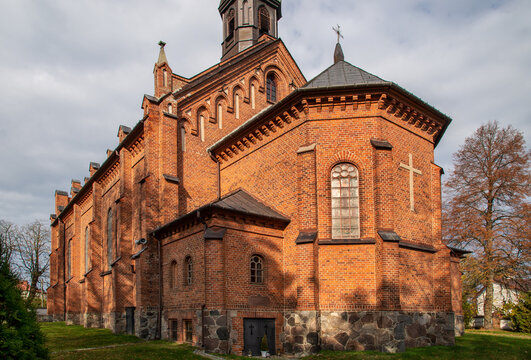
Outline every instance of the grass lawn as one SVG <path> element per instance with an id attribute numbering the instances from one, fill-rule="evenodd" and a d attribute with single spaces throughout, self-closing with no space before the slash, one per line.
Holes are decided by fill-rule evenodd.
<path id="1" fill-rule="evenodd" d="M 467 335 L 456 339 L 456 346 L 450 347 L 442 347 L 442 346 L 422 348 L 410 349 L 403 353 L 397 354 L 385 354 L 377 352 L 342 352 L 324 351 L 318 354 L 302 358 L 304 360 L 313 360 L 338 359 L 345 360 L 349 359 L 360 360 L 376 360 L 409 359 L 413 360 L 430 359 L 472 360 L 481 359 L 510 360 L 531 359 L 531 338 L 530 334 L 525 334 L 513 333 L 505 331 L 467 331 Z M 226 358 L 235 359 L 246 359 L 245 357 L 231 356 L 225 356 Z"/>
<path id="2" fill-rule="evenodd" d="M 85 329 L 81 326 L 67 326 L 63 323 L 45 323 L 40 324 L 47 338 L 47 345 L 51 352 L 52 359 L 84 359 L 88 360 L 127 359 L 153 359 L 157 360 L 174 359 L 205 359 L 192 353 L 194 348 L 188 345 L 180 345 L 165 341 L 152 341 L 146 342 L 130 335 L 116 335 L 105 329 Z M 469 330 L 465 336 L 457 339 L 456 346 L 452 347 L 433 347 L 412 349 L 400 354 L 385 354 L 374 352 L 323 352 L 319 354 L 306 357 L 303 360 L 346 359 L 446 359 L 464 359 L 468 360 L 481 359 L 509 360 L 524 359 L 531 359 L 531 335 L 497 331 Z M 89 350 L 73 351 L 77 349 L 97 348 L 106 346 L 112 347 Z M 246 357 L 224 356 L 233 359 L 249 359 Z"/>
<path id="3" fill-rule="evenodd" d="M 146 342 L 132 335 L 119 335 L 113 334 L 109 329 L 86 329 L 82 326 L 72 325 L 68 326 L 61 322 L 54 323 L 41 323 L 41 327 L 46 336 L 46 343 L 50 351 L 52 359 L 88 359 L 104 360 L 111 359 L 151 359 L 161 360 L 170 359 L 205 359 L 193 354 L 193 347 L 186 345 L 179 345 L 165 341 L 154 341 Z M 91 350 L 73 351 L 79 349 L 105 347 L 110 346 L 105 348 Z"/>

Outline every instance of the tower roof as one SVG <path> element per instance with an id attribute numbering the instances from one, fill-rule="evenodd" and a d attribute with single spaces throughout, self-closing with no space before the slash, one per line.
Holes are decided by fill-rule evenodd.
<path id="1" fill-rule="evenodd" d="M 330 87 L 354 85 L 367 84 L 391 84 L 391 83 L 365 71 L 343 60 L 340 60 L 328 68 L 305 85 L 303 88 L 326 88 Z"/>
<path id="2" fill-rule="evenodd" d="M 160 46 L 160 50 L 158 59 L 156 64 L 159 65 L 161 65 L 165 63 L 168 64 L 168 63 L 164 48 L 166 44 L 165 42 L 161 41 L 160 41 L 158 45 Z"/>

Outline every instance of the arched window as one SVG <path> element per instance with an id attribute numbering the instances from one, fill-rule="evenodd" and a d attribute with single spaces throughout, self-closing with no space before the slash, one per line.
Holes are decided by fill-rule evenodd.
<path id="1" fill-rule="evenodd" d="M 181 133 L 181 146 L 182 152 L 185 152 L 186 150 L 186 130 L 184 124 L 182 124 L 181 127 L 180 131 Z"/>
<path id="2" fill-rule="evenodd" d="M 108 268 L 110 269 L 113 259 L 112 260 L 112 256 L 113 236 L 114 238 L 113 229 L 113 215 L 111 207 L 108 211 L 107 218 L 107 260 Z"/>
<path id="3" fill-rule="evenodd" d="M 68 281 L 71 278 L 72 274 L 72 240 L 69 240 L 67 247 L 67 269 L 66 273 L 67 275 L 66 277 Z"/>
<path id="4" fill-rule="evenodd" d="M 235 91 L 234 96 L 234 108 L 235 118 L 238 119 L 239 119 L 240 107 L 240 97 L 239 93 Z"/>
<path id="5" fill-rule="evenodd" d="M 250 88 L 250 92 L 251 108 L 254 109 L 255 109 L 255 85 L 253 84 L 251 84 Z"/>
<path id="6" fill-rule="evenodd" d="M 258 18 L 260 34 L 267 33 L 269 33 L 270 29 L 270 16 L 268 11 L 265 7 L 261 6 L 258 12 Z"/>
<path id="7" fill-rule="evenodd" d="M 331 173 L 332 229 L 332 239 L 355 239 L 360 237 L 359 210 L 359 186 L 358 171 L 356 167 L 349 163 L 342 163 L 337 165 L 333 168 Z"/>
<path id="8" fill-rule="evenodd" d="M 187 285 L 191 285 L 193 282 L 193 265 L 192 258 L 189 256 L 187 256 L 185 260 L 185 284 Z"/>
<path id="9" fill-rule="evenodd" d="M 163 73 L 163 87 L 166 87 L 167 85 L 167 72 L 164 68 Z"/>
<path id="10" fill-rule="evenodd" d="M 275 75 L 272 73 L 267 76 L 266 83 L 266 88 L 267 100 L 273 103 L 277 101 L 277 85 Z"/>
<path id="11" fill-rule="evenodd" d="M 200 114 L 199 116 L 200 134 L 200 138 L 203 143 L 205 140 L 205 119 L 203 114 Z"/>
<path id="12" fill-rule="evenodd" d="M 217 118 L 218 128 L 221 129 L 222 129 L 223 125 L 223 106 L 221 102 L 218 102 L 217 107 L 217 115 L 216 113 Z"/>
<path id="13" fill-rule="evenodd" d="M 172 114 L 173 112 L 173 108 L 171 103 L 169 103 L 168 106 L 168 113 Z"/>
<path id="14" fill-rule="evenodd" d="M 89 240 L 89 227 L 87 226 L 85 230 L 85 273 L 89 273 L 88 272 L 90 269 L 90 259 L 89 250 L 90 252 L 89 245 L 90 247 Z"/>
<path id="15" fill-rule="evenodd" d="M 174 259 L 171 263 L 170 270 L 170 288 L 177 288 L 177 264 L 175 260 Z"/>
<path id="16" fill-rule="evenodd" d="M 235 28 L 235 14 L 234 9 L 231 9 L 229 13 L 228 12 L 227 23 L 227 39 L 229 39 L 233 37 L 233 35 Z"/>
<path id="17" fill-rule="evenodd" d="M 264 281 L 264 264 L 263 259 L 261 256 L 257 255 L 253 255 L 251 258 L 250 263 L 250 279 L 251 283 L 262 284 Z"/>

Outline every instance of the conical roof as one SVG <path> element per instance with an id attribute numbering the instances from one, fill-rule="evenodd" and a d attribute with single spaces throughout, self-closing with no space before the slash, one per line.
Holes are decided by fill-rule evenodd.
<path id="1" fill-rule="evenodd" d="M 325 88 L 342 86 L 366 84 L 366 85 L 373 84 L 391 84 L 391 83 L 365 71 L 343 60 L 340 60 L 328 68 L 306 84 L 303 88 Z"/>

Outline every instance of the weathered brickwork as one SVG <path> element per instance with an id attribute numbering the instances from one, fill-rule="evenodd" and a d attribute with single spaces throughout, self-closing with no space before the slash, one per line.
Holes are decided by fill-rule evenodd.
<path id="1" fill-rule="evenodd" d="M 324 349 L 398 352 L 410 347 L 454 344 L 454 337 L 462 333 L 461 285 L 458 264 L 462 251 L 447 248 L 441 241 L 441 168 L 434 164 L 434 149 L 451 119 L 399 87 L 339 60 L 323 74 L 346 70 L 361 74 L 367 83 L 352 81 L 336 86 L 327 82 L 342 78 L 334 75 L 307 82 L 281 40 L 257 31 L 251 47 L 243 46 L 243 39 L 226 39 L 223 46 L 239 42 L 239 52 L 228 50 L 222 62 L 189 79 L 173 73 L 161 44 L 160 55 L 154 69 L 155 93 L 142 99 L 143 118 L 131 129 L 119 126 L 117 147 L 99 164 L 91 162 L 85 183 L 73 180 L 70 192 L 56 191 L 52 225 L 52 245 L 48 312 L 56 320 L 132 333 L 144 339 L 166 338 L 191 343 L 212 352 L 241 354 L 255 351 L 257 338 L 266 334 L 273 353 L 308 354 Z M 356 188 L 350 196 L 357 198 L 349 213 L 359 226 L 359 236 L 334 236 L 333 223 L 332 168 L 346 163 L 357 168 Z M 250 1 L 252 10 L 263 4 L 270 13 L 280 8 L 280 2 Z M 236 1 L 223 0 L 219 9 L 224 15 Z"/>

